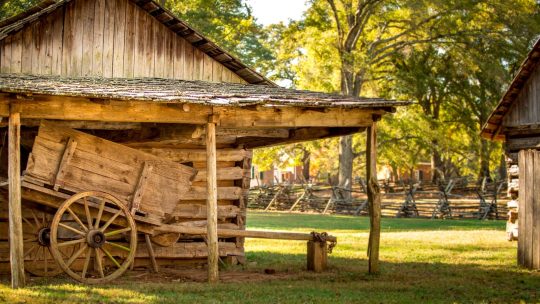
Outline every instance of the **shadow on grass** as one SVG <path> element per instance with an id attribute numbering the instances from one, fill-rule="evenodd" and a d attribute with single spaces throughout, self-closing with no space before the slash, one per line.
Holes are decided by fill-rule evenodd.
<path id="1" fill-rule="evenodd" d="M 369 217 L 364 217 L 337 215 L 306 214 L 292 213 L 268 212 L 255 212 L 251 211 L 248 216 L 247 225 L 249 229 L 266 229 L 287 230 L 303 228 L 308 230 L 323 231 L 352 230 L 358 232 L 369 232 Z M 505 221 L 500 220 L 496 221 L 483 221 L 471 219 L 441 220 L 432 220 L 421 218 L 382 218 L 382 232 L 417 231 L 456 230 L 505 230 Z"/>
<path id="2" fill-rule="evenodd" d="M 221 272 L 224 277 L 236 274 L 235 282 L 226 282 L 216 285 L 209 285 L 205 283 L 181 282 L 173 276 L 162 275 L 160 280 L 150 279 L 146 276 L 136 278 L 128 276 L 113 283 L 93 286 L 79 285 L 64 277 L 49 279 L 35 279 L 28 288 L 13 291 L 8 288 L 8 278 L 2 277 L 0 288 L 0 302 L 21 303 L 176 303 L 330 303 L 458 303 L 483 302 L 487 303 L 540 302 L 540 273 L 530 272 L 514 266 L 484 266 L 472 264 L 418 263 L 413 262 L 397 263 L 381 262 L 381 275 L 367 275 L 367 261 L 343 258 L 331 258 L 329 270 L 321 274 L 316 274 L 305 271 L 305 255 L 258 252 L 253 256 L 257 264 L 251 263 L 244 269 L 232 267 Z M 284 261 L 278 266 L 276 275 L 268 275 L 268 280 L 253 280 L 252 273 L 262 273 L 265 268 L 272 268 L 274 262 Z M 246 275 L 243 281 L 241 273 Z"/>

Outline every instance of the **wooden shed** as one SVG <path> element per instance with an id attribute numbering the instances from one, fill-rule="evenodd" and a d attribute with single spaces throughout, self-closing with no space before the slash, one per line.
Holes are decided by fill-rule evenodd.
<path id="1" fill-rule="evenodd" d="M 9 193 L 5 188 L 0 210 L 1 248 L 0 261 L 8 271 L 10 259 L 13 286 L 21 286 L 24 280 L 21 233 L 26 210 L 21 211 L 21 184 L 20 177 L 35 143 L 39 125 L 45 120 L 166 159 L 199 171 L 172 211 L 163 212 L 162 217 L 185 228 L 207 228 L 208 236 L 183 235 L 170 247 L 155 247 L 155 257 L 160 264 L 173 264 L 208 260 L 212 269 L 217 269 L 217 255 L 242 260 L 244 253 L 244 237 L 231 235 L 230 230 L 243 231 L 246 223 L 246 201 L 253 148 L 352 134 L 368 130 L 368 159 L 370 176 L 375 175 L 376 141 L 376 123 L 383 114 L 395 112 L 395 107 L 405 103 L 378 99 L 360 98 L 281 88 L 225 51 L 154 1 L 146 0 L 48 0 L 20 15 L 0 22 L 0 102 L 1 132 L 4 136 L 2 163 L 8 178 Z M 380 207 L 376 178 L 372 178 L 370 190 L 372 208 L 371 269 L 377 272 Z M 148 263 L 149 254 L 144 248 L 137 251 L 135 265 Z M 123 181 L 123 176 L 111 175 L 109 184 L 100 185 L 102 191 L 115 191 L 107 188 Z M 169 185 L 156 185 L 151 190 L 158 195 Z M 23 205 L 33 194 L 22 188 Z M 217 236 L 218 229 L 227 229 L 229 234 Z M 71 177 L 85 179 L 87 171 Z M 98 141 L 95 148 L 97 154 L 101 149 Z M 106 165 L 100 165 L 99 170 L 107 170 Z M 70 166 L 62 160 L 59 166 Z"/>
<path id="2" fill-rule="evenodd" d="M 482 136 L 488 139 L 505 141 L 509 176 L 509 183 L 514 195 L 519 195 L 518 222 L 519 235 L 518 244 L 518 264 L 531 269 L 540 269 L 540 67 L 540 39 L 528 55 L 508 89 L 482 129 Z"/>

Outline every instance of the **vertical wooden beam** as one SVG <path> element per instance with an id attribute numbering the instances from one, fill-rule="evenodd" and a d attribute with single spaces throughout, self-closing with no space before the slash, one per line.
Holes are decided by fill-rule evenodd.
<path id="1" fill-rule="evenodd" d="M 378 185 L 376 164 L 377 158 L 377 131 L 376 122 L 373 122 L 372 126 L 367 128 L 367 164 L 366 166 L 368 186 L 368 197 L 370 216 L 370 231 L 368 248 L 369 266 L 369 274 L 375 274 L 379 272 L 379 250 L 381 227 L 380 229 L 381 219 L 381 205 L 380 190 Z"/>
<path id="2" fill-rule="evenodd" d="M 9 118 L 8 153 L 9 203 L 9 232 L 10 254 L 11 277 L 12 281 L 12 288 L 21 288 L 25 286 L 23 243 L 21 200 L 20 151 L 20 113 L 11 113 Z"/>
<path id="3" fill-rule="evenodd" d="M 217 176 L 216 143 L 216 124 L 211 118 L 209 122 L 206 126 L 207 173 L 207 235 L 208 257 L 208 282 L 212 283 L 219 281 L 218 266 L 219 255 L 218 248 L 217 225 Z"/>

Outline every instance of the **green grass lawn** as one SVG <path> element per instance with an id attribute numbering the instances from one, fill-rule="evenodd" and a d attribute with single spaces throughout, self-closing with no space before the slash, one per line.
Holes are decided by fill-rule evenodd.
<path id="1" fill-rule="evenodd" d="M 540 303 L 540 273 L 523 270 L 516 266 L 516 243 L 505 241 L 504 221 L 392 219 L 383 218 L 383 230 L 381 247 L 381 274 L 376 276 L 367 275 L 367 263 L 366 250 L 368 235 L 368 219 L 355 217 L 253 212 L 248 215 L 248 229 L 295 231 L 327 231 L 338 237 L 338 244 L 330 258 L 330 269 L 325 274 L 315 274 L 305 271 L 305 258 L 306 246 L 305 242 L 266 240 L 246 240 L 248 263 L 243 267 L 230 267 L 222 271 L 223 276 L 239 278 L 234 283 L 226 282 L 213 286 L 204 283 L 186 282 L 157 282 L 145 276 L 139 277 L 128 274 L 122 279 L 104 286 L 87 286 L 76 284 L 64 277 L 49 280 L 33 279 L 30 287 L 12 292 L 8 287 L 8 278 L 3 278 L 0 287 L 0 302 L 19 303 L 71 303 L 75 302 L 96 303 L 350 303 Z M 262 275 L 266 268 L 276 269 L 276 275 Z M 240 279 L 244 273 L 248 279 Z M 257 279 L 249 279 L 258 273 Z"/>

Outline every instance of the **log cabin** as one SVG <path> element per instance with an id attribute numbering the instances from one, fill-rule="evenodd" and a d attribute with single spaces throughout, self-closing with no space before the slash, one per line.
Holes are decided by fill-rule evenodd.
<path id="1" fill-rule="evenodd" d="M 518 242 L 518 264 L 530 269 L 540 270 L 540 132 L 540 39 L 534 45 L 503 97 L 491 114 L 483 127 L 481 135 L 486 139 L 504 141 L 508 169 L 509 187 L 512 195 L 518 198 L 518 229 L 519 233 Z"/>
<path id="2" fill-rule="evenodd" d="M 0 214 L 2 271 L 11 272 L 13 287 L 24 286 L 24 262 L 22 237 L 29 211 L 25 204 L 32 200 L 32 193 L 21 191 L 21 177 L 24 173 L 42 123 L 48 121 L 65 128 L 75 129 L 106 140 L 193 168 L 198 172 L 174 209 L 162 216 L 184 228 L 206 228 L 208 235 L 183 235 L 168 247 L 154 246 L 152 250 L 137 249 L 134 266 L 147 265 L 149 258 L 160 265 L 172 265 L 208 262 L 209 280 L 216 280 L 218 258 L 235 262 L 244 260 L 244 234 L 217 235 L 219 229 L 242 231 L 246 228 L 246 200 L 249 187 L 252 149 L 262 147 L 353 134 L 367 130 L 371 215 L 370 254 L 370 271 L 377 272 L 380 225 L 380 201 L 376 179 L 376 123 L 382 116 L 407 103 L 375 98 L 365 98 L 281 88 L 255 70 L 249 67 L 154 1 L 148 0 L 46 0 L 30 10 L 0 22 L 0 114 L 2 135 L 2 167 L 6 181 L 2 189 Z M 113 192 L 106 183 L 99 189 L 86 189 Z M 155 185 L 157 192 L 168 188 Z M 122 181 L 119 175 L 111 184 Z"/>

